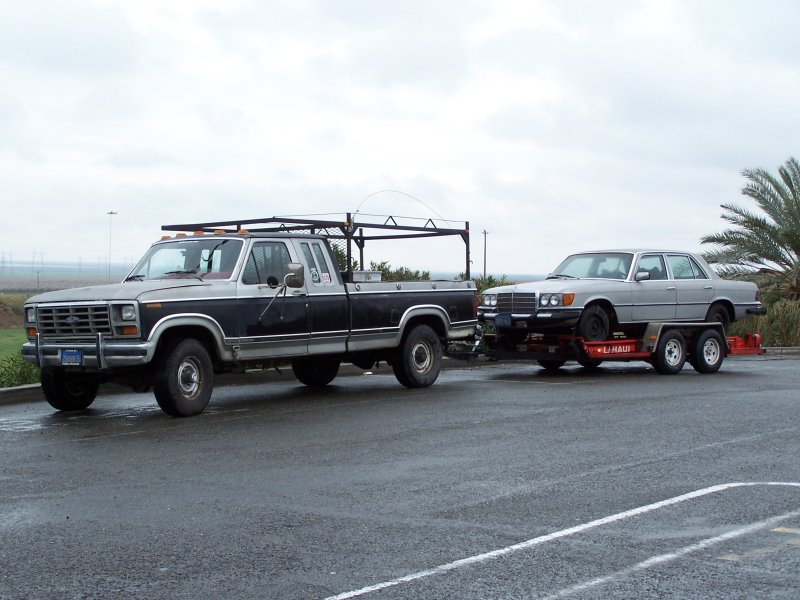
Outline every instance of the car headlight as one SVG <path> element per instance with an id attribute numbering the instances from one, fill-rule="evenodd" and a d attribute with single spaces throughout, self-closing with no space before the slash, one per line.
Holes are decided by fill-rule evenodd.
<path id="1" fill-rule="evenodd" d="M 553 307 L 561 305 L 561 294 L 541 294 L 539 302 L 540 307 Z"/>
<path id="2" fill-rule="evenodd" d="M 496 306 L 497 302 L 497 296 L 494 294 L 484 294 L 482 297 L 482 302 L 484 306 Z"/>
<path id="3" fill-rule="evenodd" d="M 36 319 L 36 311 L 35 307 L 27 307 L 25 310 L 26 323 L 35 323 Z"/>
<path id="4" fill-rule="evenodd" d="M 550 300 L 549 302 L 550 306 L 557 306 L 559 303 L 559 295 L 555 294 L 551 295 Z"/>
<path id="5" fill-rule="evenodd" d="M 123 305 L 121 308 L 121 316 L 122 320 L 130 321 L 136 319 L 136 309 L 134 305 Z"/>

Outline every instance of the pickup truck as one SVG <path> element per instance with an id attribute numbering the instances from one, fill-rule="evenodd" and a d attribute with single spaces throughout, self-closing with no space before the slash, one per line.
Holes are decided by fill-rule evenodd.
<path id="1" fill-rule="evenodd" d="M 23 359 L 40 366 L 43 395 L 53 408 L 64 411 L 85 409 L 95 400 L 100 382 L 124 384 L 137 391 L 152 390 L 160 408 L 169 415 L 181 417 L 199 414 L 209 402 L 216 374 L 290 364 L 296 379 L 308 386 L 325 386 L 334 379 L 343 361 L 368 369 L 381 360 L 391 365 L 398 382 L 409 388 L 429 386 L 437 379 L 448 343 L 473 338 L 477 326 L 477 293 L 472 281 L 377 282 L 367 273 L 341 272 L 326 236 L 293 233 L 264 233 L 244 231 L 180 234 L 155 242 L 122 283 L 48 292 L 33 297 L 25 304 L 25 324 L 28 340 L 22 347 Z"/>

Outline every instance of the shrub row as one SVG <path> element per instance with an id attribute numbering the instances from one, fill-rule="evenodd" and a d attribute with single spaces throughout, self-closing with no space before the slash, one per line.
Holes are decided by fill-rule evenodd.
<path id="1" fill-rule="evenodd" d="M 0 360 L 0 388 L 14 387 L 27 384 L 39 383 L 39 369 L 34 365 L 23 360 L 20 354 L 13 354 L 5 357 Z"/>

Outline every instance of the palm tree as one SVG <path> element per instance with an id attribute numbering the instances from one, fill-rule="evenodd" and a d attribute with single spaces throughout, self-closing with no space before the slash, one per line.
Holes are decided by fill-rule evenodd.
<path id="1" fill-rule="evenodd" d="M 741 193 L 756 202 L 764 214 L 754 212 L 733 204 L 723 204 L 722 218 L 733 226 L 720 233 L 703 236 L 700 242 L 704 244 L 713 244 L 718 247 L 704 255 L 707 260 L 718 265 L 718 273 L 724 277 L 736 277 L 756 280 L 780 296 L 800 300 L 800 164 L 792 156 L 779 168 L 777 177 L 762 169 L 744 169 L 741 174 L 748 180 Z"/>

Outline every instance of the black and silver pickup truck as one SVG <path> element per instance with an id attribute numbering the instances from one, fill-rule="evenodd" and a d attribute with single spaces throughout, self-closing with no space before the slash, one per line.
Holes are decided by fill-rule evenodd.
<path id="1" fill-rule="evenodd" d="M 176 235 L 155 243 L 122 283 L 48 292 L 32 297 L 25 305 L 25 324 L 29 341 L 21 348 L 24 359 L 41 367 L 41 385 L 47 401 L 58 410 L 82 410 L 94 402 L 100 382 L 115 382 L 143 392 L 152 389 L 159 406 L 173 417 L 199 414 L 209 402 L 216 374 L 290 364 L 296 378 L 307 386 L 325 386 L 334 379 L 343 361 L 368 369 L 381 360 L 391 365 L 398 381 L 409 388 L 429 386 L 436 380 L 447 344 L 475 336 L 477 295 L 472 281 L 427 281 L 409 282 L 359 281 L 358 273 L 341 273 L 326 236 L 290 233 L 256 233 L 243 231 Z"/>

